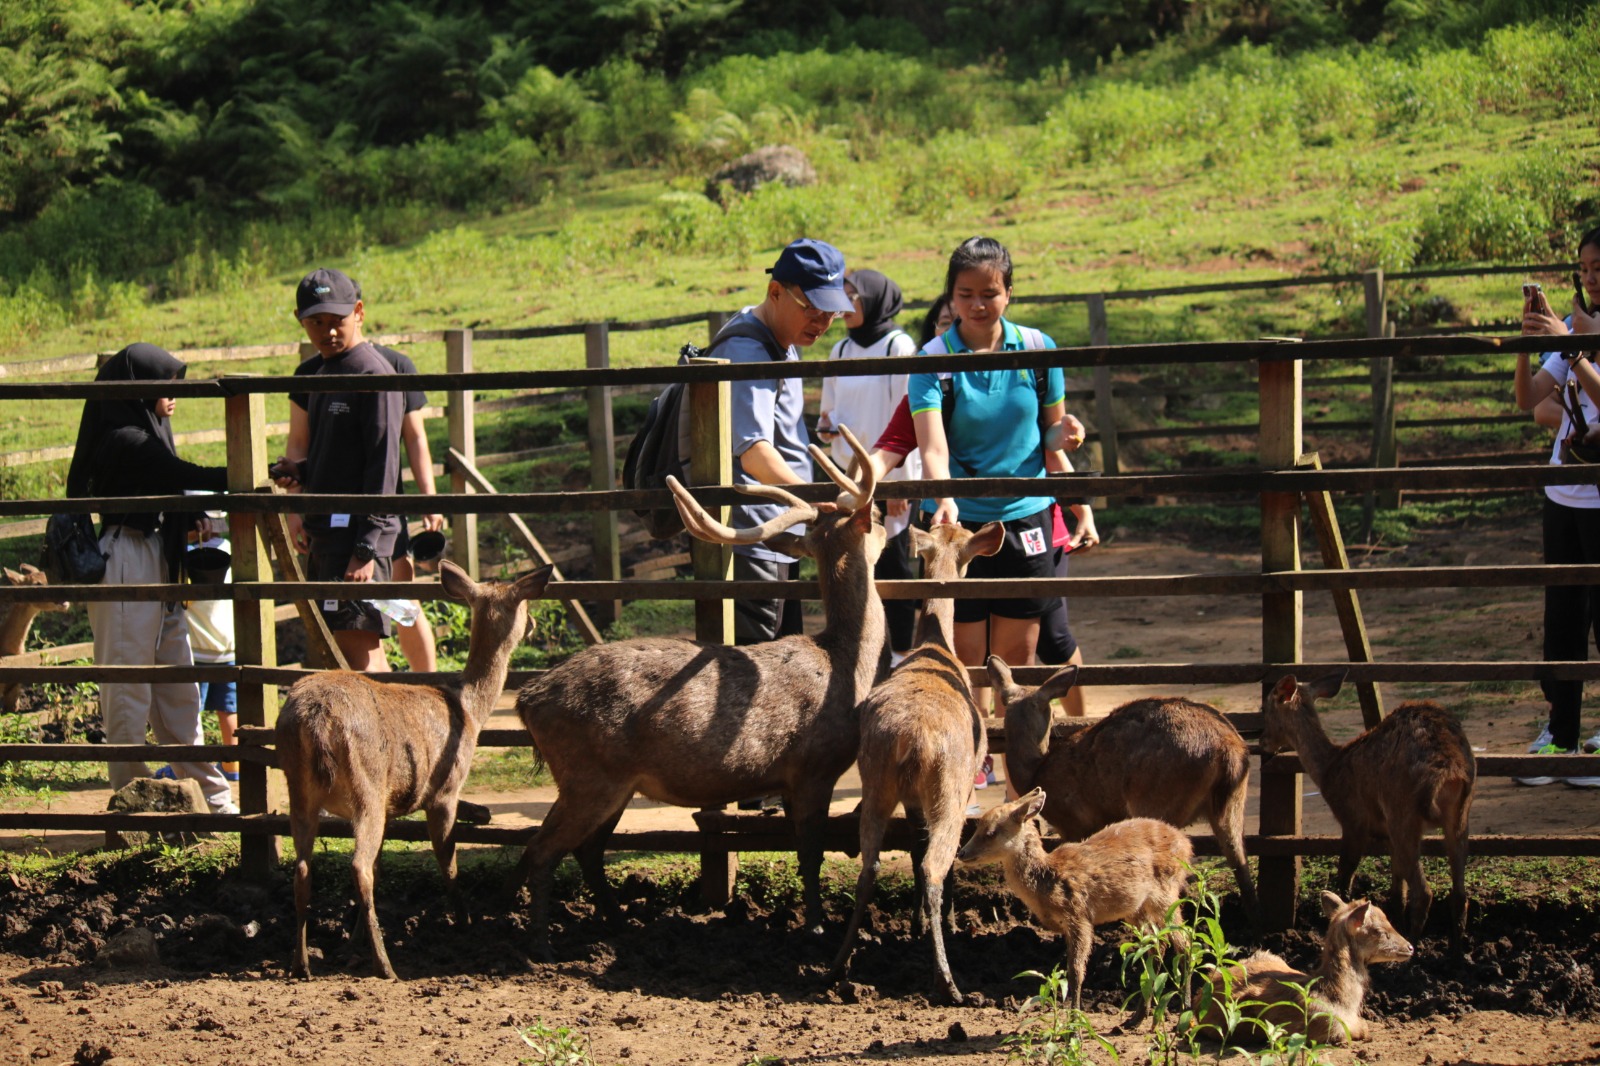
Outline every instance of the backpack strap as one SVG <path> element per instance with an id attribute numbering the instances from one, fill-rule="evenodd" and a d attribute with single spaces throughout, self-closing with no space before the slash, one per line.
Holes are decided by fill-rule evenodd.
<path id="1" fill-rule="evenodd" d="M 766 327 L 757 323 L 732 321 L 721 329 L 708 347 L 699 353 L 700 357 L 710 357 L 713 351 L 725 341 L 736 338 L 742 338 L 756 341 L 761 344 L 772 361 L 786 361 L 787 352 L 778 346 L 775 339 Z"/>

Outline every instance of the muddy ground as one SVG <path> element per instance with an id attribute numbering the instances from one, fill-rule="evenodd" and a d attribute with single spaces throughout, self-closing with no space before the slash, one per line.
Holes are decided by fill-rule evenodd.
<path id="1" fill-rule="evenodd" d="M 285 975 L 293 916 L 287 874 L 261 884 L 231 874 L 180 876 L 147 851 L 71 884 L 0 883 L 0 1060 L 33 1063 L 276 1063 L 349 1057 L 384 1063 L 540 1061 L 518 1033 L 534 1023 L 568 1027 L 592 1041 L 594 1063 L 1007 1062 L 1002 1040 L 1027 1022 L 1014 1007 L 1035 988 L 1015 974 L 1052 964 L 1060 949 L 1032 926 L 991 877 L 964 877 L 957 895 L 961 930 L 949 943 L 953 973 L 976 1003 L 954 1008 L 933 1002 L 929 949 L 909 939 L 904 885 L 889 885 L 850 984 L 828 992 L 819 979 L 841 937 L 854 868 L 837 857 L 830 929 L 819 939 L 798 931 L 785 877 L 748 862 L 746 889 L 727 912 L 703 912 L 680 871 L 616 875 L 637 926 L 613 937 L 596 922 L 580 891 L 571 886 L 555 940 L 558 963 L 530 966 L 524 955 L 526 906 L 509 904 L 505 882 L 515 856 L 491 851 L 465 874 L 475 923 L 458 929 L 427 855 L 390 852 L 378 894 L 399 984 L 369 979 L 360 961 L 349 962 L 341 911 L 349 880 L 338 855 L 319 860 L 315 981 L 291 982 Z M 1600 1062 L 1600 993 L 1594 986 L 1600 927 L 1588 901 L 1563 892 L 1554 866 L 1548 883 L 1474 911 L 1467 954 L 1451 956 L 1436 922 L 1412 963 L 1376 970 L 1367 1010 L 1374 1039 L 1334 1060 L 1457 1065 Z M 1423 590 L 1362 598 L 1379 659 L 1537 658 L 1539 595 L 1525 590 Z M 1237 661 L 1260 655 L 1259 615 L 1250 600 L 1198 597 L 1175 601 L 1118 599 L 1074 601 L 1075 627 L 1091 661 Z M 1482 779 L 1474 812 L 1475 831 L 1600 833 L 1600 794 L 1560 786 L 1523 790 L 1504 780 Z M 1519 752 L 1536 730 L 1543 706 L 1530 686 L 1438 686 L 1436 692 L 1385 690 L 1388 701 L 1431 694 L 1459 710 L 1476 749 Z M 1529 525 L 1439 531 L 1381 559 L 1392 566 L 1537 561 L 1537 529 Z M 1252 557 L 1217 546 L 1139 543 L 1118 536 L 1074 565 L 1078 574 L 1185 573 L 1254 567 Z M 1088 980 L 1090 1015 L 1101 1032 L 1117 1023 L 1118 956 L 1104 932 Z M 497 824 L 536 823 L 552 796 L 548 789 L 474 793 L 494 809 Z M 133 928 L 152 932 L 160 960 L 109 968 L 95 962 L 107 940 Z M 1307 598 L 1306 659 L 1341 657 L 1331 604 Z M 1307 902 L 1298 931 L 1264 941 L 1302 966 L 1315 961 L 1319 925 Z M 622 827 L 679 826 L 684 813 L 637 802 Z M 11 835 L 0 847 L 88 848 L 92 839 Z M 1231 710 L 1248 710 L 1256 697 L 1246 688 L 1190 692 Z M 1305 802 L 1307 832 L 1335 831 L 1310 782 Z M 1347 697 L 1328 716 L 1335 733 L 1353 734 L 1360 715 Z M 1125 1062 L 1143 1062 L 1148 1033 L 1114 1038 Z M 59 799 L 55 809 L 92 809 L 105 798 L 90 788 Z M 1091 690 L 1090 713 L 1103 712 L 1136 692 Z M 1233 906 L 1224 914 L 1235 943 L 1256 943 Z M 848 778 L 837 792 L 835 810 L 848 812 L 860 794 Z M 1382 863 L 1368 862 L 1360 885 L 1381 891 Z"/>

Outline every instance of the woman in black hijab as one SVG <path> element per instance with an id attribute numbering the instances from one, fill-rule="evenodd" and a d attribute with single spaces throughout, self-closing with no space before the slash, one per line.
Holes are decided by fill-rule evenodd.
<path id="1" fill-rule="evenodd" d="M 173 495 L 188 489 L 226 491 L 226 468 L 201 467 L 177 458 L 169 420 L 176 403 L 171 397 L 86 400 L 67 480 L 67 497 Z M 193 665 L 185 613 L 181 604 L 154 602 L 92 602 L 88 607 L 98 665 Z M 100 685 L 103 722 L 108 744 L 144 744 L 147 724 L 160 744 L 198 744 L 203 742 L 198 687 L 194 682 L 153 684 L 104 682 Z M 188 513 L 103 513 L 99 546 L 107 556 L 106 584 L 165 584 L 176 580 L 186 535 L 193 522 Z M 185 374 L 185 364 L 157 345 L 133 344 L 117 353 L 100 368 L 96 382 L 179 380 Z M 176 774 L 197 779 L 212 811 L 237 814 L 227 780 L 213 763 L 173 763 Z M 111 762 L 111 785 L 115 790 L 148 771 L 142 763 Z"/>
<path id="2" fill-rule="evenodd" d="M 834 429 L 846 424 L 861 441 L 875 441 L 881 435 L 896 407 L 906 397 L 906 373 L 877 376 L 832 377 L 824 379 L 818 431 L 823 440 L 832 442 L 833 459 L 847 467 L 854 454 Z M 919 344 L 895 323 L 903 302 L 899 285 L 878 271 L 860 270 L 846 274 L 845 290 L 856 310 L 843 317 L 849 334 L 832 348 L 830 359 L 914 355 Z M 884 524 L 890 539 L 874 571 L 879 579 L 913 578 L 910 557 L 908 500 L 885 501 Z M 910 650 L 914 637 L 916 602 L 906 600 L 893 600 L 884 602 L 891 647 L 897 657 Z M 915 479 L 921 476 L 920 454 L 913 452 L 898 470 L 886 476 L 896 479 Z"/>

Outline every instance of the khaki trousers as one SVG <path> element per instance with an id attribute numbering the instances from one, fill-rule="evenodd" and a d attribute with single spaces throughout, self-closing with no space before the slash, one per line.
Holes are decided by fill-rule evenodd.
<path id="1" fill-rule="evenodd" d="M 185 612 L 180 605 L 157 602 L 90 602 L 87 609 L 94 636 L 94 657 L 97 665 L 193 665 Z M 108 744 L 145 744 L 147 725 L 159 744 L 203 744 L 198 685 L 193 682 L 156 684 L 101 683 L 99 700 Z M 109 555 L 104 584 L 161 584 L 167 581 L 160 534 L 146 534 L 127 527 L 110 527 L 100 539 L 101 550 Z M 232 805 L 230 785 L 216 765 L 206 762 L 173 762 L 174 773 L 198 780 L 208 805 L 215 811 Z M 149 775 L 148 767 L 143 762 L 110 762 L 108 767 L 113 791 L 137 777 Z"/>

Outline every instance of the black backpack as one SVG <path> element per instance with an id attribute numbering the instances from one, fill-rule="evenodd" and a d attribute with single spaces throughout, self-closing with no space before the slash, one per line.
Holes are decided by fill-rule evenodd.
<path id="1" fill-rule="evenodd" d="M 103 581 L 106 572 L 108 556 L 100 550 L 90 516 L 85 513 L 56 513 L 47 519 L 42 567 L 52 584 L 97 584 Z"/>
<path id="2" fill-rule="evenodd" d="M 675 382 L 667 387 L 651 402 L 643 425 L 630 444 L 624 460 L 622 475 L 623 488 L 631 490 L 665 489 L 668 474 L 686 483 L 689 467 L 689 420 L 687 416 L 687 385 Z M 765 327 L 749 322 L 734 322 L 723 328 L 704 351 L 694 344 L 685 344 L 680 351 L 678 365 L 685 365 L 690 359 L 708 357 L 725 340 L 740 337 L 758 341 L 764 346 L 773 361 L 784 361 L 785 354 Z M 685 530 L 678 508 L 669 505 L 663 508 L 634 509 L 653 539 L 670 539 Z"/>

